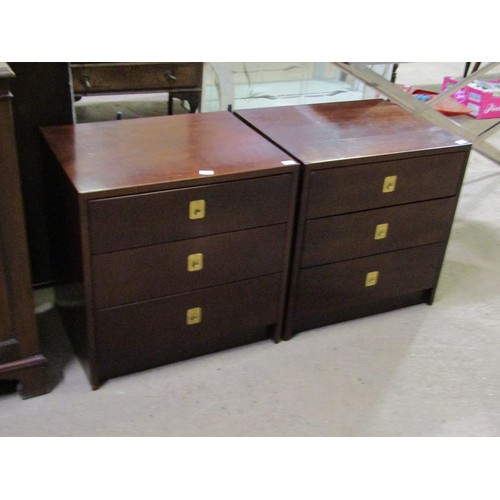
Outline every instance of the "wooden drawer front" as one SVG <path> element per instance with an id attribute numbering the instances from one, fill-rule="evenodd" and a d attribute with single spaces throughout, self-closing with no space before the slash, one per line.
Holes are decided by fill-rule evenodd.
<path id="1" fill-rule="evenodd" d="M 235 281 L 281 272 L 283 264 L 286 224 L 219 235 L 97 255 L 93 257 L 94 295 L 96 308 L 102 308 L 139 301 Z"/>
<path id="2" fill-rule="evenodd" d="M 411 292 L 433 288 L 436 284 L 446 243 L 435 244 L 404 250 L 306 269 L 300 272 L 296 310 L 296 323 L 308 323 L 316 317 L 320 318 L 331 315 L 357 305 L 407 294 Z M 367 274 L 379 271 L 376 284 L 366 286 Z"/>
<path id="3" fill-rule="evenodd" d="M 169 297 L 163 299 L 103 310 L 96 314 L 96 346 L 100 377 L 107 378 L 236 346 L 263 339 L 269 336 L 262 328 L 276 323 L 280 320 L 281 275 L 278 274 Z M 201 307 L 201 322 L 187 325 L 188 310 Z"/>
<path id="4" fill-rule="evenodd" d="M 240 181 L 229 182 L 207 186 L 112 198 L 89 202 L 91 248 L 93 253 L 98 253 L 161 243 L 262 226 L 282 223 L 287 220 L 292 186 L 292 176 L 288 174 L 276 176 Z M 190 202 L 204 200 L 205 216 L 202 218 L 190 219 Z"/>
<path id="5" fill-rule="evenodd" d="M 348 167 L 335 168 L 315 171 L 311 173 L 311 182 L 308 198 L 307 218 L 313 218 L 381 207 L 452 196 L 458 193 L 464 166 L 464 152 L 414 158 Z M 384 180 L 397 175 L 395 190 L 391 192 L 383 192 Z"/>
<path id="6" fill-rule="evenodd" d="M 318 265 L 416 246 L 447 240 L 452 222 L 456 201 L 456 197 L 448 198 L 399 206 L 311 220 L 306 222 L 306 227 L 302 265 L 305 267 Z"/>
<path id="7" fill-rule="evenodd" d="M 201 88 L 202 74 L 202 63 L 180 63 L 130 63 L 72 64 L 71 69 L 75 94 L 154 90 L 185 88 Z"/>

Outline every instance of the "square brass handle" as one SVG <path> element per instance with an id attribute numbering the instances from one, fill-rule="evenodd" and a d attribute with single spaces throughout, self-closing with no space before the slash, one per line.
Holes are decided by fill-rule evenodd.
<path id="1" fill-rule="evenodd" d="M 194 253 L 196 254 L 192 254 L 188 255 L 187 262 L 187 270 L 190 272 L 194 272 L 199 271 L 203 269 L 203 253 Z"/>
<path id="2" fill-rule="evenodd" d="M 365 283 L 365 287 L 375 286 L 376 285 L 378 281 L 379 273 L 378 271 L 373 271 L 366 274 Z"/>
<path id="3" fill-rule="evenodd" d="M 382 190 L 383 193 L 387 193 L 394 192 L 396 189 L 397 176 L 395 175 L 393 176 L 389 176 L 385 177 Z"/>
<path id="4" fill-rule="evenodd" d="M 193 220 L 196 219 L 201 219 L 205 217 L 206 213 L 206 204 L 205 200 L 194 200 L 190 202 L 189 207 L 189 219 Z"/>
<path id="5" fill-rule="evenodd" d="M 383 224 L 378 224 L 375 229 L 374 239 L 377 240 L 384 239 L 387 237 L 389 225 L 388 223 L 381 223 Z"/>
<path id="6" fill-rule="evenodd" d="M 186 311 L 186 324 L 189 325 L 197 324 L 201 323 L 202 319 L 202 308 L 200 307 L 194 307 L 196 308 L 191 308 Z"/>

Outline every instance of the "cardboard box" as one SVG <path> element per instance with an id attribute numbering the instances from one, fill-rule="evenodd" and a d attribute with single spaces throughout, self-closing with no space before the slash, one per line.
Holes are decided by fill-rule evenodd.
<path id="1" fill-rule="evenodd" d="M 489 81 L 485 84 L 491 84 L 491 88 L 485 88 L 489 85 L 483 85 L 482 82 L 473 82 L 463 87 L 458 91 L 450 96 L 457 101 L 466 105 L 470 110 L 470 115 L 478 119 L 487 119 L 500 118 L 500 81 Z M 459 82 L 451 77 L 445 77 L 441 89 L 442 92 Z"/>

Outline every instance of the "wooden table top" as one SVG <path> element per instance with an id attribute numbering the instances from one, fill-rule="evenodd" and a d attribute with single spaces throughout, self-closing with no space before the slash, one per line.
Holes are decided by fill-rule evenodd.
<path id="1" fill-rule="evenodd" d="M 230 112 L 201 113 L 48 127 L 42 128 L 42 133 L 67 175 L 79 193 L 87 194 L 111 190 L 131 191 L 146 190 L 161 187 L 167 187 L 174 182 L 178 185 L 194 185 L 202 179 L 207 183 L 228 180 L 246 175 L 252 176 L 269 175 L 290 170 L 293 159 L 249 127 Z"/>
<path id="2" fill-rule="evenodd" d="M 466 149 L 470 147 L 468 142 L 434 125 L 422 118 L 416 117 L 395 104 L 380 99 L 370 100 L 290 106 L 243 110 L 239 110 L 235 113 L 282 147 L 298 160 L 307 165 L 344 160 L 366 159 L 370 157 L 384 155 L 403 156 L 407 153 L 422 150 L 433 150 L 451 147 L 456 148 L 462 146 Z"/>

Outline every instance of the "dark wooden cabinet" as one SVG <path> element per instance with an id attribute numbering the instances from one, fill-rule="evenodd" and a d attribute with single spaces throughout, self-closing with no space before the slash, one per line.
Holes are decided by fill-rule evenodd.
<path id="1" fill-rule="evenodd" d="M 304 330 L 423 302 L 432 303 L 451 227 L 471 144 L 385 101 L 370 100 L 352 102 L 295 106 L 237 111 L 238 116 L 300 162 L 303 169 L 291 282 L 284 339 Z"/>
<path id="2" fill-rule="evenodd" d="M 17 381 L 20 395 L 25 399 L 48 392 L 47 369 L 47 361 L 40 351 L 31 284 L 31 277 L 23 207 L 11 104 L 10 82 L 14 75 L 8 65 L 0 62 L 0 379 Z"/>
<path id="3" fill-rule="evenodd" d="M 280 340 L 285 307 L 298 178 L 298 165 L 292 158 L 228 112 L 216 112 L 44 128 L 42 132 L 48 145 L 48 162 L 61 203 L 57 216 L 68 233 L 58 235 L 66 243 L 62 245 L 73 279 L 57 289 L 57 302 L 77 351 L 85 361 L 92 386 L 96 389 L 105 379 L 265 339 Z"/>
<path id="4" fill-rule="evenodd" d="M 73 116 L 69 64 L 64 62 L 10 62 L 9 65 L 16 76 L 11 81 L 11 91 L 14 96 L 11 103 L 13 111 L 18 160 L 24 204 L 25 220 L 31 268 L 31 278 L 34 286 L 48 286 L 61 279 L 57 264 L 54 267 L 50 252 L 50 243 L 48 235 L 51 230 L 48 215 L 53 201 L 47 194 L 48 188 L 44 174 L 43 140 L 39 130 L 41 126 L 53 126 L 73 123 Z"/>

